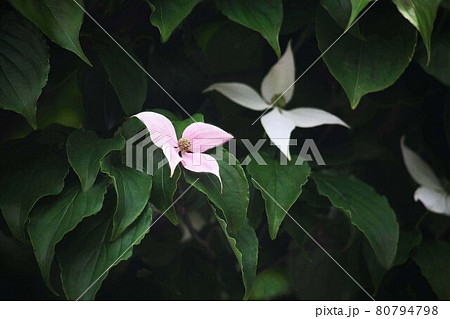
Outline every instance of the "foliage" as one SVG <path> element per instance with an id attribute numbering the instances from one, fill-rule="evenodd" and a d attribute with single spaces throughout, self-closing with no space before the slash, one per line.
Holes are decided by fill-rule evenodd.
<path id="1" fill-rule="evenodd" d="M 399 144 L 403 135 L 407 145 L 432 166 L 444 193 L 450 194 L 450 68 L 448 57 L 450 38 L 448 1 L 395 0 L 389 1 L 350 0 L 295 1 L 279 0 L 177 0 L 105 1 L 8 0 L 0 6 L 0 150 L 0 275 L 2 299 L 94 300 L 129 299 L 173 300 L 178 299 L 266 300 L 281 299 L 365 299 L 369 297 L 334 262 L 338 263 L 376 299 L 449 299 L 450 217 L 429 212 L 414 197 L 415 183 L 406 170 Z M 178 136 L 195 121 L 216 125 L 235 137 L 232 143 L 207 151 L 218 162 L 221 180 L 212 174 L 191 172 L 179 164 L 172 176 L 168 165 L 159 166 L 166 156 L 134 115 L 147 110 L 165 115 L 172 123 Z M 302 125 L 291 133 L 297 144 L 290 146 L 290 160 L 270 141 L 258 146 L 258 139 L 267 137 L 255 110 L 265 111 L 271 101 L 289 122 L 290 110 L 303 106 L 321 109 L 310 115 L 320 117 L 326 111 L 352 127 Z M 292 49 L 294 64 L 280 66 L 286 73 L 295 69 L 295 91 L 287 106 L 283 96 L 258 98 L 264 107 L 244 108 L 216 92 L 203 92 L 214 83 L 246 83 L 245 89 L 256 96 L 265 74 L 271 74 L 269 82 L 287 85 L 271 68 L 279 59 L 284 48 Z M 313 140 L 326 165 L 322 165 L 314 152 L 303 153 L 302 142 Z M 253 102 L 233 96 L 242 106 Z M 248 145 L 260 151 L 249 156 Z M 271 132 L 288 128 L 274 125 Z M 317 244 L 334 257 L 333 261 Z"/>

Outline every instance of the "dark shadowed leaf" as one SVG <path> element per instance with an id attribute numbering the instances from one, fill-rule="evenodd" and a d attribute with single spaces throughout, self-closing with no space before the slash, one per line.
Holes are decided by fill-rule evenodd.
<path id="1" fill-rule="evenodd" d="M 83 21 L 84 11 L 73 1 L 49 0 L 9 0 L 14 7 L 28 19 L 34 23 L 42 32 L 54 42 L 66 49 L 75 53 L 84 61 L 90 65 L 88 58 L 85 55 L 80 45 L 78 37 Z M 84 0 L 76 0 L 79 5 L 84 6 Z"/>
<path id="2" fill-rule="evenodd" d="M 427 241 L 418 246 L 412 256 L 413 259 L 420 269 L 423 276 L 426 278 L 439 299 L 444 300 L 450 300 L 450 285 L 448 284 L 450 281 L 450 244 L 442 241 L 435 240 L 433 241 Z"/>
<path id="3" fill-rule="evenodd" d="M 100 161 L 109 153 L 114 150 L 120 150 L 124 148 L 125 144 L 123 137 L 119 134 L 112 138 L 108 139 L 99 138 L 94 132 L 90 131 L 76 130 L 69 137 L 67 141 L 66 148 L 68 159 L 69 162 L 79 178 L 82 186 L 83 192 L 91 188 L 97 178 L 100 167 Z"/>
<path id="4" fill-rule="evenodd" d="M 111 236 L 111 240 L 116 240 L 139 216 L 143 211 L 147 204 L 149 199 L 152 182 L 152 176 L 127 166 L 121 162 L 119 154 L 115 153 L 111 153 L 104 158 L 100 164 L 101 171 L 109 175 L 113 182 L 117 196 L 117 200 L 116 209 L 113 218 L 113 227 Z"/>
<path id="5" fill-rule="evenodd" d="M 106 278 L 111 267 L 117 265 L 120 261 L 129 259 L 132 255 L 133 246 L 138 245 L 149 230 L 152 220 L 152 212 L 149 204 L 138 219 L 124 232 L 114 241 L 110 241 L 112 224 L 112 220 L 105 210 L 95 216 L 83 221 L 70 237 L 70 241 L 66 241 L 64 246 L 57 253 L 57 257 L 60 262 L 62 284 L 67 299 L 72 300 L 93 300 L 103 281 Z"/>
<path id="6" fill-rule="evenodd" d="M 278 38 L 282 23 L 283 17 L 283 7 L 282 0 L 263 0 L 259 1 L 245 0 L 215 0 L 216 4 L 220 11 L 231 20 L 243 25 L 260 33 L 268 42 L 275 51 L 277 56 L 281 57 L 281 52 Z"/>
<path id="7" fill-rule="evenodd" d="M 246 168 L 252 177 L 252 181 L 255 188 L 259 189 L 265 201 L 265 208 L 268 221 L 269 232 L 272 239 L 276 238 L 280 226 L 286 215 L 285 211 L 289 211 L 290 207 L 295 203 L 302 191 L 302 187 L 307 181 L 310 171 L 309 165 L 305 162 L 301 165 L 296 165 L 297 157 L 292 158 L 292 160 L 287 162 L 287 165 L 281 165 L 279 160 L 275 160 L 267 156 L 261 155 L 267 165 L 259 165 L 254 158 Z"/>
<path id="8" fill-rule="evenodd" d="M 356 284 L 335 264 L 328 255 L 316 246 L 303 253 L 298 254 L 288 261 L 288 265 L 292 278 L 292 287 L 295 292 L 298 299 L 303 300 L 354 300 L 356 295 L 360 290 Z M 328 249 L 332 256 L 357 280 L 360 280 L 355 263 L 348 260 L 342 252 L 331 251 Z"/>
<path id="9" fill-rule="evenodd" d="M 429 63 L 427 63 L 427 55 L 424 50 L 418 51 L 416 58 L 418 62 L 425 72 L 434 77 L 446 86 L 450 86 L 450 61 L 449 57 L 450 39 L 450 32 L 443 35 L 434 37 L 433 40 L 433 44 L 431 50 L 431 59 Z"/>
<path id="10" fill-rule="evenodd" d="M 51 89 L 45 90 L 38 102 L 37 117 L 37 124 L 39 129 L 45 128 L 54 123 L 58 123 L 67 127 L 80 128 L 85 118 L 82 97 L 78 84 L 78 79 L 77 72 L 74 72 L 59 85 Z"/>
<path id="11" fill-rule="evenodd" d="M 2 148 L 2 161 L 0 173 L 0 206 L 4 217 L 11 231 L 18 240 L 25 241 L 26 237 L 24 230 L 24 226 L 28 218 L 29 213 L 37 201 L 44 196 L 58 194 L 64 188 L 64 179 L 68 172 L 68 164 L 64 155 L 52 149 L 44 149 L 36 144 L 32 145 L 24 143 L 20 143 L 10 148 Z M 6 161 L 3 160 L 5 156 Z"/>
<path id="12" fill-rule="evenodd" d="M 46 42 L 43 36 L 34 26 L 24 19 L 11 13 L 1 13 L 0 36 L 2 40 L 0 43 L 0 108 L 4 109 L 11 110 L 24 116 L 33 128 L 37 128 L 36 119 L 36 115 L 37 101 L 42 92 L 42 88 L 46 85 L 50 68 L 49 61 L 49 50 Z"/>
<path id="13" fill-rule="evenodd" d="M 421 243 L 422 239 L 420 231 L 416 230 L 412 230 L 410 231 L 400 231 L 399 238 L 397 253 L 394 261 L 392 267 L 398 266 L 404 264 L 409 260 L 412 249 L 417 246 Z M 372 249 L 366 240 L 363 244 L 363 252 L 372 282 L 376 290 L 378 289 L 382 280 L 384 276 L 388 271 L 379 262 Z"/>
<path id="14" fill-rule="evenodd" d="M 147 75 L 118 45 L 108 38 L 95 37 L 94 49 L 107 72 L 109 81 L 113 87 L 118 97 L 123 110 L 128 115 L 133 115 L 141 111 L 147 95 Z M 120 45 L 139 63 L 137 57 L 132 53 L 131 49 L 122 44 Z"/>
<path id="15" fill-rule="evenodd" d="M 86 192 L 82 191 L 79 185 L 66 188 L 64 191 L 51 201 L 35 208 L 32 212 L 30 217 L 29 232 L 30 238 L 35 254 L 39 266 L 44 280 L 49 288 L 54 292 L 50 278 L 50 273 L 55 251 L 55 247 L 63 238 L 67 233 L 74 229 L 82 219 L 100 211 L 102 207 L 104 196 L 109 182 L 105 179 Z"/>
<path id="16" fill-rule="evenodd" d="M 349 217 L 353 225 L 363 232 L 366 237 L 369 241 L 379 261 L 386 269 L 390 268 L 396 255 L 399 236 L 399 228 L 395 214 L 385 197 L 380 195 L 371 187 L 363 182 L 352 176 L 336 176 L 324 174 L 315 174 L 312 175 L 320 194 L 327 197 L 335 207 L 339 208 L 345 212 Z"/>

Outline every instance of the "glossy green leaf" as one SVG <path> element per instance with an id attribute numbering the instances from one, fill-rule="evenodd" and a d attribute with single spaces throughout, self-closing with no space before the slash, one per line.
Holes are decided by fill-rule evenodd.
<path id="1" fill-rule="evenodd" d="M 245 293 L 244 298 L 245 300 L 249 298 L 255 278 L 258 260 L 258 239 L 255 232 L 246 219 L 245 220 L 242 227 L 238 232 L 231 234 L 228 231 L 229 228 L 225 220 L 223 219 L 216 213 L 216 217 L 219 222 L 236 257 L 241 270 L 243 282 L 245 289 Z"/>
<path id="2" fill-rule="evenodd" d="M 62 284 L 66 296 L 68 300 L 93 300 L 103 281 L 106 278 L 111 267 L 117 265 L 120 261 L 129 259 L 132 255 L 133 246 L 138 245 L 149 230 L 152 222 L 152 212 L 149 204 L 144 211 L 134 223 L 114 241 L 110 242 L 112 221 L 105 210 L 84 221 L 83 221 L 66 242 L 62 249 L 57 251 L 57 257 L 60 262 Z"/>
<path id="3" fill-rule="evenodd" d="M 64 48 L 77 54 L 82 60 L 91 65 L 84 53 L 79 42 L 79 34 L 83 21 L 84 11 L 73 1 L 47 0 L 9 0 L 12 5 L 22 14 L 33 23 L 48 37 L 54 42 Z M 84 6 L 84 0 L 76 0 L 79 5 Z"/>
<path id="4" fill-rule="evenodd" d="M 150 17 L 150 21 L 153 25 L 159 29 L 162 38 L 162 42 L 166 42 L 169 38 L 172 33 L 178 26 L 191 12 L 194 8 L 201 0 L 179 0 L 175 2 L 172 0 L 147 0 L 150 6 L 152 13 Z"/>
<path id="5" fill-rule="evenodd" d="M 428 53 L 428 62 L 431 58 L 431 37 L 433 28 L 440 2 L 440 0 L 393 0 L 401 14 L 419 31 L 421 35 Z"/>
<path id="6" fill-rule="evenodd" d="M 36 115 L 37 101 L 42 92 L 42 88 L 46 85 L 50 68 L 49 61 L 49 50 L 46 42 L 43 36 L 36 28 L 23 18 L 9 13 L 1 13 L 0 32 L 0 37 L 2 40 L 0 43 L 0 108 L 10 110 L 20 114 L 24 116 L 33 128 L 37 128 L 36 119 Z"/>
<path id="7" fill-rule="evenodd" d="M 263 159 L 268 165 L 259 165 L 253 158 L 247 167 L 248 171 L 252 177 L 252 181 L 255 188 L 259 189 L 265 201 L 265 208 L 268 221 L 269 232 L 272 239 L 276 238 L 280 226 L 286 215 L 285 211 L 289 211 L 290 208 L 295 202 L 301 194 L 303 185 L 306 184 L 310 171 L 309 164 L 305 161 L 300 165 L 296 165 L 297 156 L 295 157 L 285 165 L 281 165 L 280 161 L 261 154 Z"/>
<path id="8" fill-rule="evenodd" d="M 433 241 L 427 241 L 418 246 L 412 256 L 415 262 L 419 267 L 423 276 L 427 279 L 433 290 L 440 300 L 450 300 L 450 287 L 448 284 L 450 281 L 450 244 L 442 241 L 435 240 Z"/>
<path id="9" fill-rule="evenodd" d="M 247 179 L 241 166 L 233 155 L 224 150 L 221 155 L 211 154 L 218 161 L 223 187 L 222 192 L 219 180 L 216 176 L 205 173 L 194 173 L 184 169 L 184 175 L 187 182 L 194 185 L 195 188 L 207 195 L 208 199 L 212 202 L 223 212 L 228 228 L 229 233 L 234 234 L 240 230 L 246 219 L 247 210 L 249 202 L 249 187 Z M 235 162 L 235 164 L 229 164 L 229 160 Z"/>
<path id="10" fill-rule="evenodd" d="M 108 38 L 95 37 L 95 43 L 93 47 L 97 54 L 108 75 L 109 81 L 113 87 L 118 97 L 123 110 L 129 116 L 140 112 L 147 97 L 147 76 L 143 70 L 115 43 Z M 122 44 L 121 45 L 138 63 L 138 58 L 132 53 L 131 49 Z"/>
<path id="11" fill-rule="evenodd" d="M 423 51 L 419 51 L 416 56 L 418 62 L 425 72 L 430 75 L 434 77 L 446 86 L 450 86 L 450 62 L 449 58 L 450 38 L 450 34 L 449 32 L 443 35 L 434 37 L 433 40 L 433 45 L 431 49 L 431 59 L 428 64 L 427 58 L 427 54 Z"/>
<path id="12" fill-rule="evenodd" d="M 30 238 L 35 254 L 36 259 L 41 271 L 44 280 L 49 288 L 54 291 L 50 278 L 50 274 L 56 246 L 63 238 L 67 233 L 74 229 L 81 222 L 83 218 L 93 215 L 101 210 L 105 193 L 109 183 L 107 180 L 103 180 L 87 191 L 83 192 L 79 185 L 66 187 L 64 191 L 51 201 L 37 207 L 32 212 L 30 217 L 29 232 Z"/>
<path id="13" fill-rule="evenodd" d="M 262 0 L 258 1 L 248 0 L 215 0 L 216 4 L 220 11 L 231 20 L 235 22 L 243 25 L 260 33 L 268 42 L 275 51 L 278 57 L 281 57 L 281 52 L 278 38 L 282 23 L 283 17 L 283 7 L 282 0 Z"/>
<path id="14" fill-rule="evenodd" d="M 251 295 L 249 299 L 254 300 L 269 300 L 281 296 L 289 291 L 290 286 L 291 282 L 289 275 L 285 269 L 281 268 L 275 268 L 266 270 L 260 273 L 256 276 Z"/>
<path id="15" fill-rule="evenodd" d="M 37 117 L 37 124 L 39 129 L 45 128 L 52 124 L 57 123 L 67 127 L 80 128 L 85 118 L 82 95 L 78 85 L 78 79 L 77 72 L 75 72 L 58 85 L 51 89 L 45 90 L 38 102 Z"/>
<path id="16" fill-rule="evenodd" d="M 25 241 L 26 237 L 24 230 L 24 226 L 28 218 L 29 213 L 38 200 L 43 197 L 49 195 L 55 195 L 61 192 L 64 186 L 64 179 L 68 172 L 68 164 L 63 154 L 52 150 L 43 149 L 36 146 L 26 145 L 18 145 L 19 148 L 25 148 L 20 150 L 10 149 L 3 149 L 4 154 L 8 159 L 8 163 L 2 163 L 2 167 L 0 175 L 0 207 L 4 217 L 11 231 L 18 240 Z"/>
<path id="17" fill-rule="evenodd" d="M 351 221 L 366 237 L 369 241 L 379 261 L 386 269 L 390 268 L 396 255 L 399 236 L 399 228 L 395 213 L 384 196 L 379 195 L 373 188 L 353 176 L 336 176 L 324 174 L 313 174 L 312 176 L 320 194 L 327 197 L 334 206 L 344 211 L 349 217 Z"/>
<path id="18" fill-rule="evenodd" d="M 152 183 L 152 179 L 150 175 L 129 167 L 121 163 L 119 154 L 111 153 L 104 158 L 100 163 L 101 172 L 108 174 L 112 179 L 117 195 L 117 200 L 116 209 L 113 218 L 113 226 L 111 240 L 115 240 L 137 219 L 144 209 L 148 202 Z"/>
<path id="19" fill-rule="evenodd" d="M 103 139 L 98 137 L 94 132 L 90 131 L 76 130 L 69 137 L 67 141 L 66 148 L 68 160 L 80 180 L 83 191 L 90 189 L 95 182 L 100 168 L 100 161 L 109 153 L 114 150 L 120 150 L 124 148 L 125 142 L 122 136 L 118 135 L 109 139 Z"/>
<path id="20" fill-rule="evenodd" d="M 342 86 L 348 97 L 352 108 L 356 108 L 363 96 L 369 93 L 382 90 L 392 85 L 400 76 L 409 64 L 414 53 L 416 42 L 416 31 L 396 12 L 378 5 L 373 7 L 367 15 L 358 23 L 364 40 L 359 39 L 351 35 L 347 34 L 334 44 L 324 56 L 324 60 L 330 72 Z M 324 53 L 336 39 L 344 32 L 323 9 L 318 8 L 316 20 L 316 35 L 320 50 Z"/>

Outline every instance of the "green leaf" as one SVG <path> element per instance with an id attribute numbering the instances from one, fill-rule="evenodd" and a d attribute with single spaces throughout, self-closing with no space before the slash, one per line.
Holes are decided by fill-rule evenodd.
<path id="1" fill-rule="evenodd" d="M 0 108 L 4 109 L 11 110 L 24 116 L 32 127 L 36 129 L 36 115 L 37 101 L 42 92 L 42 88 L 46 85 L 50 68 L 49 61 L 49 50 L 46 41 L 40 32 L 26 20 L 12 14 L 1 13 L 0 32 L 0 37 L 2 40 L 0 43 Z"/>
<path id="2" fill-rule="evenodd" d="M 241 166 L 233 155 L 224 150 L 222 154 L 211 154 L 217 161 L 219 165 L 220 173 L 223 185 L 222 192 L 218 178 L 207 173 L 194 173 L 184 169 L 184 174 L 186 181 L 202 192 L 207 195 L 208 199 L 212 202 L 223 212 L 228 228 L 228 232 L 234 234 L 240 230 L 246 219 L 247 210 L 249 202 L 249 187 L 247 179 Z M 236 164 L 229 164 L 232 160 Z"/>
<path id="3" fill-rule="evenodd" d="M 288 211 L 298 198 L 302 191 L 302 186 L 306 184 L 310 171 L 309 166 L 305 160 L 302 165 L 296 165 L 297 156 L 285 165 L 281 165 L 279 161 L 271 158 L 265 155 L 261 154 L 263 159 L 268 165 L 259 165 L 253 157 L 247 168 L 248 171 L 252 177 L 252 181 L 255 188 L 259 189 L 265 201 L 265 206 L 268 222 L 269 232 L 272 239 L 276 238 L 280 226 L 286 215 L 285 211 Z"/>
<path id="4" fill-rule="evenodd" d="M 285 269 L 279 268 L 269 269 L 257 274 L 249 300 L 269 300 L 281 296 L 289 291 L 291 281 L 288 274 Z"/>
<path id="5" fill-rule="evenodd" d="M 397 252 L 396 257 L 394 261 L 393 266 L 397 266 L 406 263 L 410 256 L 412 250 L 422 242 L 422 235 L 420 231 L 415 229 L 410 231 L 401 231 L 399 236 L 399 240 Z"/>
<path id="6" fill-rule="evenodd" d="M 326 196 L 335 207 L 339 208 L 348 215 L 353 225 L 363 232 L 366 237 L 369 241 L 379 261 L 386 269 L 390 268 L 396 255 L 399 236 L 399 228 L 395 213 L 390 206 L 386 198 L 380 195 L 371 187 L 363 182 L 352 176 L 337 176 L 322 174 L 313 174 L 312 176 L 321 195 Z"/>
<path id="7" fill-rule="evenodd" d="M 48 37 L 54 42 L 64 48 L 77 54 L 82 60 L 91 65 L 88 59 L 85 55 L 81 47 L 78 39 L 83 20 L 84 12 L 74 1 L 46 0 L 9 0 L 12 5 L 22 14 L 33 23 Z M 76 0 L 80 5 L 84 7 L 84 0 Z"/>
<path id="8" fill-rule="evenodd" d="M 421 233 L 417 230 L 407 231 L 402 230 L 399 235 L 399 239 L 397 253 L 393 263 L 391 267 L 395 267 L 405 263 L 409 260 L 412 249 L 417 246 L 421 243 L 422 239 Z M 372 282 L 376 290 L 378 289 L 384 277 L 388 270 L 383 267 L 378 261 L 370 245 L 367 241 L 364 241 L 363 246 L 363 250 L 364 258 L 366 262 Z"/>
<path id="9" fill-rule="evenodd" d="M 360 30 L 365 40 L 359 39 L 347 34 L 334 44 L 324 56 L 324 60 L 330 72 L 342 86 L 348 96 L 352 108 L 356 108 L 363 96 L 369 93 L 382 90 L 393 84 L 400 76 L 409 64 L 414 53 L 416 42 L 416 31 L 394 11 L 379 5 L 373 7 L 367 15 L 359 22 Z M 324 53 L 336 39 L 341 35 L 343 31 L 324 10 L 319 8 L 317 12 L 316 23 L 316 34 L 320 50 Z"/>
<path id="10" fill-rule="evenodd" d="M 7 163 L 2 162 L 1 166 L 0 181 L 0 207 L 9 228 L 16 238 L 22 241 L 26 241 L 26 236 L 24 230 L 24 226 L 28 218 L 29 213 L 38 200 L 43 197 L 49 195 L 55 195 L 61 192 L 64 186 L 64 179 L 68 172 L 68 164 L 64 156 L 53 150 L 43 149 L 37 146 L 26 144 L 19 144 L 16 149 L 2 149 L 3 156 L 7 156 Z"/>
<path id="11" fill-rule="evenodd" d="M 431 37 L 433 28 L 440 2 L 440 0 L 393 0 L 401 14 L 419 31 L 421 35 L 428 53 L 428 63 L 431 58 Z"/>
<path id="12" fill-rule="evenodd" d="M 278 57 L 281 57 L 281 52 L 278 38 L 282 23 L 283 17 L 283 5 L 281 0 L 262 0 L 258 1 L 246 0 L 215 0 L 216 4 L 220 11 L 231 20 L 258 32 L 264 37 L 275 51 Z"/>
<path id="13" fill-rule="evenodd" d="M 427 54 L 424 52 L 419 50 L 416 56 L 418 62 L 425 72 L 430 75 L 434 77 L 446 86 L 450 86 L 450 64 L 449 57 L 450 37 L 450 33 L 447 32 L 446 34 L 439 36 L 433 37 L 433 45 L 431 49 L 431 59 L 428 64 Z"/>
<path id="14" fill-rule="evenodd" d="M 258 239 L 254 230 L 245 218 L 242 228 L 237 233 L 231 234 L 227 231 L 228 227 L 226 221 L 220 217 L 216 212 L 215 214 L 216 218 L 217 218 L 238 261 L 241 270 L 243 282 L 245 289 L 244 299 L 247 300 L 250 296 L 256 273 L 258 258 Z"/>
<path id="15" fill-rule="evenodd" d="M 353 13 L 353 8 L 352 4 L 350 0 L 321 0 L 321 4 L 328 12 L 338 25 L 343 29 L 347 29 L 352 23 L 349 23 Z M 358 38 L 364 40 L 364 38 L 360 32 L 358 23 L 351 27 L 348 31 L 349 33 Z"/>
<path id="16" fill-rule="evenodd" d="M 418 246 L 412 256 L 415 262 L 419 267 L 423 276 L 427 279 L 433 290 L 440 300 L 450 300 L 450 287 L 448 284 L 450 281 L 450 244 L 439 240 L 435 240 L 433 241 L 427 241 Z"/>
<path id="17" fill-rule="evenodd" d="M 45 91 L 39 99 L 37 113 L 37 120 L 38 128 L 41 129 L 45 128 L 54 123 L 58 123 L 67 127 L 80 128 L 85 118 L 82 95 L 78 85 L 78 79 L 77 72 L 75 72 L 67 78 L 58 86 Z"/>
<path id="18" fill-rule="evenodd" d="M 150 18 L 150 22 L 159 29 L 162 38 L 162 42 L 166 42 L 169 38 L 172 33 L 176 28 L 191 12 L 194 8 L 201 0 L 179 0 L 175 2 L 172 0 L 147 0 L 148 3 L 152 11 Z"/>
<path id="19" fill-rule="evenodd" d="M 66 148 L 68 160 L 80 180 L 83 191 L 90 189 L 94 184 L 100 168 L 100 161 L 109 153 L 114 150 L 120 150 L 124 148 L 125 142 L 121 135 L 116 135 L 115 137 L 108 139 L 100 139 L 95 133 L 91 131 L 75 130 L 69 137 L 67 141 Z"/>
<path id="20" fill-rule="evenodd" d="M 359 13 L 373 0 L 350 0 L 352 9 L 351 12 L 350 18 L 347 24 L 347 27 L 350 27 L 357 17 L 358 17 Z"/>
<path id="21" fill-rule="evenodd" d="M 149 204 L 138 219 L 124 232 L 114 241 L 109 241 L 111 234 L 111 219 L 104 211 L 82 222 L 79 226 L 65 243 L 61 250 L 57 250 L 57 257 L 60 262 L 61 274 L 61 278 L 65 294 L 68 300 L 93 300 L 103 281 L 106 278 L 111 267 L 117 265 L 120 261 L 129 259 L 132 255 L 133 246 L 138 245 L 149 230 L 152 222 L 152 212 Z"/>
<path id="22" fill-rule="evenodd" d="M 54 291 L 51 283 L 50 274 L 56 246 L 63 238 L 67 233 L 74 229 L 80 223 L 83 218 L 90 216 L 100 211 L 102 207 L 105 194 L 109 183 L 107 180 L 103 180 L 86 192 L 83 192 L 79 186 L 75 186 L 67 187 L 64 191 L 51 201 L 39 206 L 33 210 L 30 217 L 29 232 L 30 238 L 35 254 L 36 259 L 45 282 L 50 289 Z"/>
<path id="23" fill-rule="evenodd" d="M 173 200 L 177 187 L 177 183 L 181 175 L 181 171 L 179 167 L 177 167 L 172 177 L 170 177 L 170 169 L 168 164 L 158 169 L 157 167 L 159 162 L 165 159 L 165 157 L 161 149 L 157 149 L 152 154 L 153 168 L 151 202 L 175 225 L 179 224 L 175 209 L 173 205 Z"/>
<path id="24" fill-rule="evenodd" d="M 97 54 L 108 75 L 109 81 L 113 87 L 118 97 L 123 110 L 129 116 L 140 112 L 147 97 L 147 76 L 139 66 L 115 43 L 108 38 L 95 37 L 95 43 L 93 47 Z M 128 53 L 138 62 L 138 58 L 134 55 L 130 49 L 121 44 Z"/>
<path id="25" fill-rule="evenodd" d="M 119 154 L 111 153 L 104 158 L 100 163 L 101 172 L 108 174 L 112 179 L 117 195 L 117 200 L 116 209 L 113 218 L 113 226 L 111 240 L 115 240 L 137 219 L 144 209 L 148 202 L 153 178 L 149 175 L 127 166 L 121 163 Z"/>

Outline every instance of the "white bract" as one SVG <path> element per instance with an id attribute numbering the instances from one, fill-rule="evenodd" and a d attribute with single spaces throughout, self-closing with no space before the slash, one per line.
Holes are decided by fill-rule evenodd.
<path id="1" fill-rule="evenodd" d="M 416 183 L 421 186 L 415 191 L 414 196 L 415 201 L 419 201 L 430 211 L 436 213 L 448 215 L 450 216 L 450 194 L 447 192 L 442 184 L 429 165 L 424 161 L 415 153 L 404 144 L 404 137 L 401 138 L 401 147 L 404 163 L 409 173 Z"/>
<path id="2" fill-rule="evenodd" d="M 326 124 L 335 124 L 350 127 L 336 116 L 320 109 L 305 107 L 297 108 L 289 110 L 284 109 L 287 103 L 291 101 L 294 91 L 295 71 L 294 59 L 290 41 L 284 54 L 275 65 L 273 65 L 263 80 L 261 86 L 261 96 L 252 88 L 246 84 L 233 82 L 231 83 L 215 83 L 208 87 L 204 92 L 215 90 L 219 92 L 238 104 L 252 110 L 261 111 L 266 111 L 273 108 L 261 117 L 261 123 L 273 144 L 276 145 L 285 156 L 290 160 L 289 143 L 290 136 L 295 127 L 307 128 L 314 127 Z"/>

